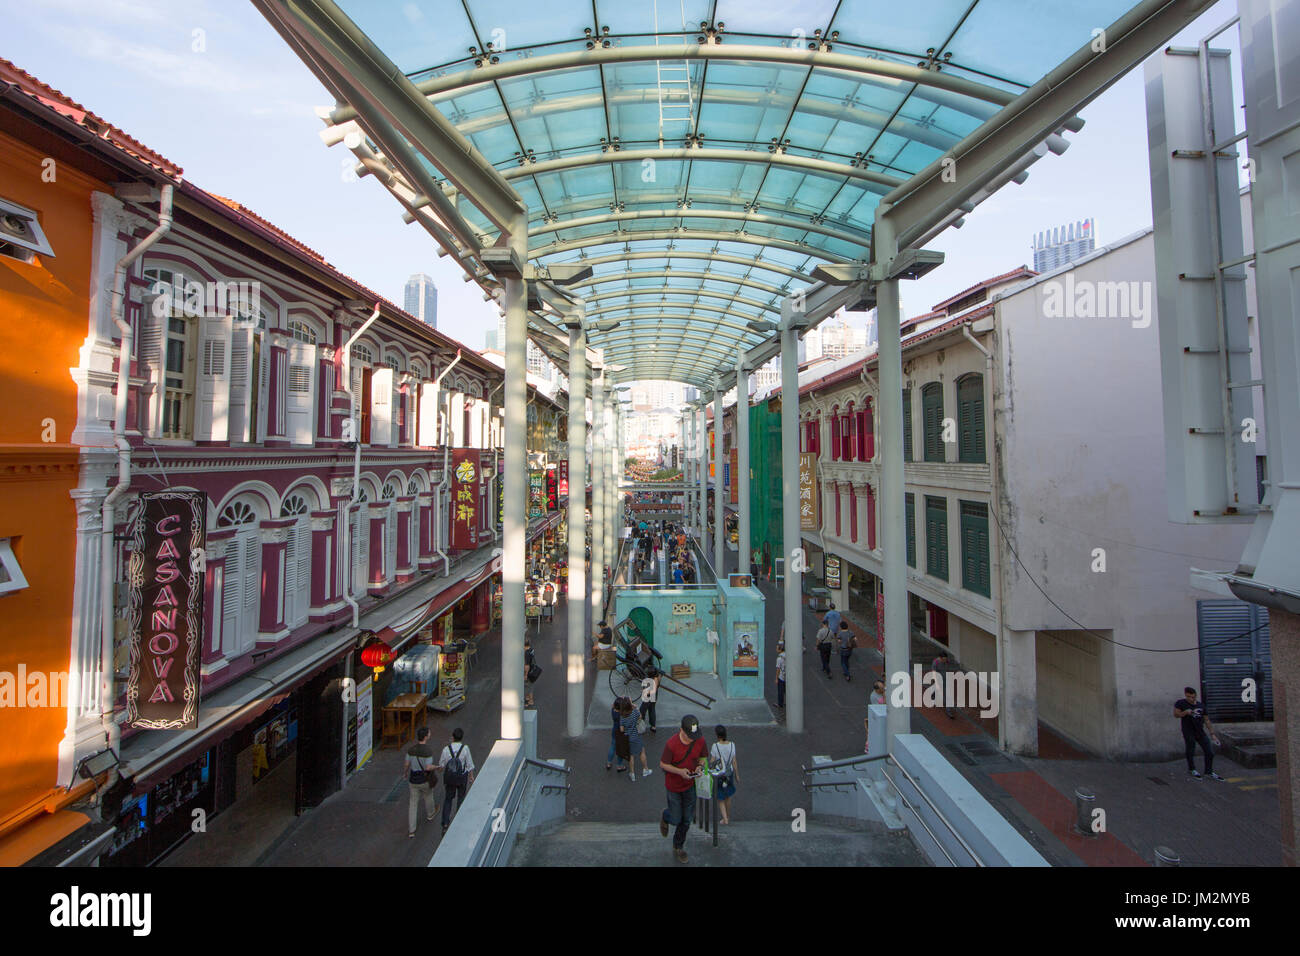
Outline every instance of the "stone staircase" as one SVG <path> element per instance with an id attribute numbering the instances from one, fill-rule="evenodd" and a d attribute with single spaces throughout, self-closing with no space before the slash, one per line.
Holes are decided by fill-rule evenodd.
<path id="1" fill-rule="evenodd" d="M 1216 725 L 1216 730 L 1222 745 L 1219 752 L 1244 768 L 1253 769 L 1276 768 L 1276 746 L 1273 722 L 1249 722 L 1242 723 Z"/>
<path id="2" fill-rule="evenodd" d="M 796 832 L 788 821 L 740 821 L 720 828 L 718 846 L 712 846 L 712 836 L 693 826 L 686 843 L 690 866 L 786 867 L 809 866 L 848 866 L 871 867 L 926 866 L 927 862 L 906 833 L 848 827 L 808 821 L 803 832 Z M 639 823 L 564 823 L 531 829 L 519 839 L 512 852 L 509 866 L 527 867 L 580 866 L 680 866 L 671 853 L 671 838 L 661 837 L 657 822 Z"/>

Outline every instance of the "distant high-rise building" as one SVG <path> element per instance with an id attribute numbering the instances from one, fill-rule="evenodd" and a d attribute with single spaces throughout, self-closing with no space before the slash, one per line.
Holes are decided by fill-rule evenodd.
<path id="1" fill-rule="evenodd" d="M 1034 270 L 1040 274 L 1054 270 L 1086 256 L 1095 249 L 1095 222 L 1090 218 L 1038 233 L 1031 243 L 1034 256 Z"/>
<path id="2" fill-rule="evenodd" d="M 404 310 L 432 327 L 436 328 L 437 298 L 437 290 L 430 276 L 423 274 L 414 274 L 407 280 L 404 293 Z"/>

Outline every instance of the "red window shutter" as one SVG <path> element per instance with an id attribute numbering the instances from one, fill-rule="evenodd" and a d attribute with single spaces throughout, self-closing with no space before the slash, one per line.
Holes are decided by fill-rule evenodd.
<path id="1" fill-rule="evenodd" d="M 851 541 L 856 543 L 858 539 L 858 509 L 857 504 L 858 500 L 856 487 L 851 485 L 850 488 L 850 533 Z"/>
<path id="2" fill-rule="evenodd" d="M 842 443 L 841 452 L 841 460 L 852 460 L 852 438 L 850 430 L 850 417 L 846 411 L 841 417 L 841 439 Z"/>
<path id="3" fill-rule="evenodd" d="M 833 484 L 835 499 L 835 516 L 836 528 L 835 532 L 837 537 L 841 535 L 841 500 L 838 481 Z"/>
<path id="4" fill-rule="evenodd" d="M 832 453 L 832 460 L 839 460 L 840 456 L 840 417 L 833 413 L 831 420 L 831 425 L 832 433 L 831 437 Z"/>
<path id="5" fill-rule="evenodd" d="M 864 445 L 865 453 L 861 460 L 866 461 L 871 461 L 874 457 L 874 410 L 869 403 L 864 409 L 863 413 L 863 423 Z"/>
<path id="6" fill-rule="evenodd" d="M 820 453 L 820 434 L 821 418 L 819 413 L 814 420 L 813 425 L 813 448 L 810 450 L 819 455 Z"/>
<path id="7" fill-rule="evenodd" d="M 868 484 L 866 492 L 867 503 L 867 548 L 873 551 L 876 547 L 876 506 L 874 490 Z"/>

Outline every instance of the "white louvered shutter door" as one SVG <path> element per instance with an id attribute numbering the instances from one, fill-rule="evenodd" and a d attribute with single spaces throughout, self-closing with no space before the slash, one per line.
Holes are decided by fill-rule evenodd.
<path id="1" fill-rule="evenodd" d="M 373 445 L 390 445 L 393 421 L 393 385 L 395 373 L 393 369 L 386 367 L 375 370 L 372 375 L 371 386 L 372 401 L 370 438 Z"/>
<path id="2" fill-rule="evenodd" d="M 251 405 L 250 383 L 252 372 L 252 327 L 246 324 L 233 326 L 231 342 L 231 370 L 229 408 L 229 441 L 242 443 L 250 441 L 249 412 Z"/>
<path id="3" fill-rule="evenodd" d="M 257 368 L 258 410 L 255 442 L 260 443 L 265 442 L 268 432 L 268 426 L 270 399 L 269 383 L 270 377 L 271 349 L 269 343 L 269 336 L 257 332 L 259 343 Z"/>
<path id="4" fill-rule="evenodd" d="M 164 389 L 165 363 L 165 330 L 168 317 L 165 309 L 160 316 L 152 307 L 153 300 L 148 300 L 141 313 L 140 334 L 138 353 L 140 362 L 148 368 L 154 391 L 146 429 L 151 434 L 159 434 L 161 425 L 161 412 Z M 163 297 L 160 301 L 166 303 L 167 299 Z"/>
<path id="5" fill-rule="evenodd" d="M 389 504 L 385 526 L 385 558 L 384 577 L 385 581 L 391 581 L 395 578 L 397 557 L 397 510 L 395 505 Z"/>
<path id="6" fill-rule="evenodd" d="M 222 611 L 222 651 L 225 656 L 233 656 L 239 652 L 240 641 L 242 594 L 243 583 L 240 539 L 236 537 L 226 542 L 223 576 Z"/>
<path id="7" fill-rule="evenodd" d="M 298 539 L 297 570 L 297 585 L 296 590 L 298 615 L 297 624 L 306 623 L 310 607 L 312 578 L 312 548 L 313 538 L 310 518 L 305 516 L 300 518 L 297 530 Z"/>
<path id="8" fill-rule="evenodd" d="M 354 596 L 362 597 L 366 594 L 369 578 L 369 531 L 370 525 L 368 504 L 362 502 L 354 516 L 355 524 L 354 539 L 357 544 L 353 554 L 354 568 Z"/>
<path id="9" fill-rule="evenodd" d="M 261 545 L 259 536 L 255 531 L 241 535 L 243 552 L 243 627 L 241 631 L 241 653 L 251 651 L 255 643 L 258 630 L 260 609 Z"/>
<path id="10" fill-rule="evenodd" d="M 193 431 L 194 439 L 220 442 L 229 440 L 229 407 L 231 387 L 231 355 L 232 321 L 230 316 L 201 317 Z"/>
<path id="11" fill-rule="evenodd" d="M 287 437 L 292 444 L 313 444 L 316 398 L 316 383 L 315 346 L 306 343 L 294 342 L 289 346 L 287 385 Z"/>

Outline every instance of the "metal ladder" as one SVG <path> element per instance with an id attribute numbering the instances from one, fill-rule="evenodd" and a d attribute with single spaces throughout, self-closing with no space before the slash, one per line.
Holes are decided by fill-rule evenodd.
<path id="1" fill-rule="evenodd" d="M 664 128 L 666 123 L 687 123 L 686 136 L 694 132 L 694 99 L 688 60 L 666 61 L 657 57 L 656 62 L 658 106 L 659 114 L 658 142 L 661 149 L 664 145 Z M 689 42 L 685 18 L 684 0 L 679 0 L 681 35 L 664 37 L 660 33 L 659 0 L 655 0 L 654 13 L 655 46 L 666 45 L 665 40 L 678 39 L 684 44 Z"/>

